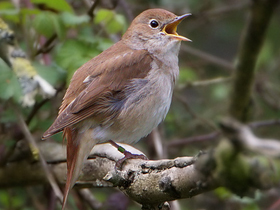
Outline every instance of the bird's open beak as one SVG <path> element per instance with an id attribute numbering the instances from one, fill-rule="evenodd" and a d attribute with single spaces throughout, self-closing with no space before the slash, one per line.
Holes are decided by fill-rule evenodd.
<path id="1" fill-rule="evenodd" d="M 183 36 L 179 35 L 176 31 L 177 31 L 177 27 L 182 20 L 188 16 L 192 15 L 190 14 L 192 13 L 188 13 L 181 16 L 178 16 L 173 20 L 165 25 L 163 28 L 163 32 L 170 36 L 171 36 L 179 40 L 184 41 L 191 41 L 191 40 Z"/>

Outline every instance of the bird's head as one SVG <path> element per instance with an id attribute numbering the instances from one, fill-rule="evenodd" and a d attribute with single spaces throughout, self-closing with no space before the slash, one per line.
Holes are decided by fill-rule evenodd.
<path id="1" fill-rule="evenodd" d="M 122 39 L 134 48 L 138 49 L 157 50 L 157 48 L 161 49 L 168 48 L 172 48 L 172 46 L 181 41 L 192 41 L 185 37 L 178 34 L 177 29 L 178 24 L 185 18 L 192 14 L 188 13 L 180 16 L 176 16 L 176 15 L 168 11 L 161 9 L 150 9 L 143 12 L 136 17 L 132 22 L 126 33 L 124 34 Z"/>

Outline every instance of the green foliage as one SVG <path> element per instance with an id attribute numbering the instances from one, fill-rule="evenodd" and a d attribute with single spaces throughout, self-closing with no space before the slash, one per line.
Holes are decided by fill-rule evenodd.
<path id="1" fill-rule="evenodd" d="M 8 192 L 10 191 L 4 190 L 0 190 L 0 208 L 3 209 L 17 209 L 22 207 L 25 202 L 24 199 L 25 196 L 21 195 L 23 194 L 17 195 L 10 195 L 12 194 Z"/>
<path id="2" fill-rule="evenodd" d="M 86 23 L 90 20 L 90 17 L 87 15 L 82 15 L 78 16 L 72 13 L 68 12 L 62 12 L 60 16 L 62 21 L 65 26 L 76 26 Z"/>
<path id="3" fill-rule="evenodd" d="M 197 74 L 194 69 L 187 67 L 182 68 L 180 69 L 179 80 L 178 82 L 184 84 L 187 82 L 193 81 L 197 80 Z"/>
<path id="4" fill-rule="evenodd" d="M 69 82 L 75 70 L 85 63 L 93 57 L 99 54 L 100 52 L 96 47 L 96 43 L 92 44 L 77 40 L 66 40 L 58 49 L 55 58 L 58 65 L 67 70 L 68 74 L 67 81 Z"/>
<path id="5" fill-rule="evenodd" d="M 73 9 L 71 7 L 68 3 L 67 1 L 63 0 L 46 0 L 48 1 L 42 0 L 31 0 L 32 3 L 37 4 L 42 4 L 46 5 L 49 8 L 59 11 L 64 12 L 62 11 L 69 12 L 73 13 Z"/>
<path id="6" fill-rule="evenodd" d="M 0 62 L 0 76 L 1 74 L 0 81 L 0 99 L 5 100 L 7 100 L 11 98 L 15 100 L 17 102 L 19 102 L 20 98 L 22 95 L 21 88 L 19 83 L 14 73 L 2 62 Z"/>
<path id="7" fill-rule="evenodd" d="M 126 28 L 126 21 L 123 15 L 117 14 L 113 11 L 104 9 L 100 9 L 97 13 L 95 17 L 94 22 L 96 24 L 100 24 L 101 22 L 104 26 L 106 31 L 110 34 L 121 32 L 125 32 L 124 31 Z"/>
<path id="8" fill-rule="evenodd" d="M 58 15 L 51 12 L 46 11 L 36 15 L 33 21 L 33 26 L 34 28 L 37 32 L 38 33 L 45 36 L 45 37 L 49 38 L 56 33 L 61 40 L 65 35 L 65 30 L 61 20 Z"/>
<path id="9" fill-rule="evenodd" d="M 271 67 L 272 63 L 271 65 L 270 58 L 273 57 L 274 52 L 273 51 L 273 47 L 271 43 L 267 41 L 267 42 L 264 43 L 258 59 L 257 65 L 257 69 L 262 69 L 259 67 L 264 67 L 266 68 Z"/>
<path id="10" fill-rule="evenodd" d="M 2 113 L 1 111 L 0 123 L 6 124 L 7 122 L 7 124 L 12 122 L 16 122 L 17 118 L 15 114 L 15 110 L 11 107 L 10 108 L 6 108 Z"/>
<path id="11" fill-rule="evenodd" d="M 232 196 L 232 192 L 230 192 L 227 188 L 223 187 L 220 187 L 216 189 L 215 188 L 214 192 L 219 198 L 223 199 L 227 199 L 231 197 Z"/>
<path id="12" fill-rule="evenodd" d="M 106 39 L 91 37 L 87 36 L 85 39 L 85 35 L 82 35 L 81 38 L 75 40 L 71 39 L 70 39 L 66 41 L 60 46 L 57 48 L 55 59 L 58 65 L 67 70 L 68 74 L 67 80 L 68 82 L 69 83 L 72 76 L 75 71 L 81 66 L 92 58 L 96 56 L 104 50 L 104 49 L 109 47 L 112 43 L 111 41 L 107 41 Z"/>
<path id="13" fill-rule="evenodd" d="M 260 209 L 257 203 L 252 203 L 247 205 L 243 208 L 241 209 L 243 210 L 260 210 Z"/>
<path id="14" fill-rule="evenodd" d="M 4 2 L 0 2 L 0 14 L 1 18 L 2 16 L 6 19 L 13 20 L 11 21 L 17 22 L 19 21 L 19 17 L 18 16 L 19 12 L 16 8 L 15 10 L 13 3 L 12 5 L 12 2 L 6 1 L 2 1 Z"/>
<path id="15" fill-rule="evenodd" d="M 55 86 L 60 83 L 61 84 L 65 80 L 66 76 L 66 72 L 62 69 L 56 65 L 47 66 L 34 62 L 33 65 L 40 76 L 41 76 L 52 85 Z"/>
<path id="16" fill-rule="evenodd" d="M 229 94 L 230 92 L 230 87 L 228 85 L 224 84 L 220 83 L 222 84 L 218 84 L 214 86 L 213 85 L 212 92 L 212 97 L 216 99 L 218 102 L 218 100 L 222 101 L 220 100 L 225 100 Z"/>
<path id="17" fill-rule="evenodd" d="M 242 197 L 237 196 L 233 193 L 228 190 L 228 189 L 224 187 L 220 187 L 216 189 L 215 188 L 214 192 L 220 199 L 224 200 L 228 200 L 232 202 L 242 203 L 243 205 L 242 210 L 258 210 L 260 209 L 257 202 L 261 199 L 261 193 L 257 191 L 253 197 L 254 198 L 246 197 L 247 196 L 240 198 Z"/>

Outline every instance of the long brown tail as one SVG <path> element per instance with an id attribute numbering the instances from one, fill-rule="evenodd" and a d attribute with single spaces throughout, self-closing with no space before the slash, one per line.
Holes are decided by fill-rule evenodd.
<path id="1" fill-rule="evenodd" d="M 83 132 L 79 132 L 78 129 L 66 128 L 64 130 L 64 136 L 66 137 L 67 141 L 67 177 L 66 182 L 62 207 L 62 210 L 65 208 L 68 195 L 70 190 L 74 185 L 79 176 L 84 163 L 88 156 L 91 150 L 96 143 L 96 140 L 92 139 L 90 134 L 90 130 L 87 130 Z"/>

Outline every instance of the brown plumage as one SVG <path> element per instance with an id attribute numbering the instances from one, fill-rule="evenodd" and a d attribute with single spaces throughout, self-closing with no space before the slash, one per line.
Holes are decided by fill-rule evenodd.
<path id="1" fill-rule="evenodd" d="M 124 88 L 130 85 L 131 80 L 137 78 L 144 78 L 149 72 L 152 59 L 151 55 L 146 50 L 132 50 L 120 41 L 79 68 L 72 77 L 71 82 L 65 95 L 57 118 L 50 128 L 44 133 L 43 138 L 47 138 L 61 131 L 65 128 L 77 123 L 85 119 L 90 116 L 99 118 L 106 122 L 112 118 L 118 107 L 115 105 L 116 101 L 121 101 L 125 100 Z M 111 56 L 107 59 L 109 54 L 118 54 L 121 58 L 124 54 L 130 62 L 124 63 L 122 59 L 117 59 Z M 88 77 L 87 81 L 84 80 Z"/>
<path id="2" fill-rule="evenodd" d="M 130 80 L 136 78 L 144 78 L 150 70 L 151 57 L 147 52 L 141 51 L 133 51 L 121 42 L 118 42 L 106 51 L 91 60 L 76 71 L 72 79 L 69 87 L 65 95 L 57 118 L 50 128 L 45 132 L 42 138 L 45 139 L 59 132 L 63 131 L 63 135 L 67 140 L 67 166 L 68 170 L 66 186 L 66 192 L 70 189 L 74 183 L 71 184 L 71 180 L 77 157 L 78 144 L 75 144 L 77 133 L 71 126 L 89 117 L 97 118 L 100 124 L 108 123 L 116 117 L 119 108 L 116 102 L 122 103 L 126 97 L 124 92 L 124 88 L 129 85 Z M 132 53 L 127 56 L 135 56 L 135 59 L 128 63 L 108 61 L 104 55 L 111 53 L 117 53 L 122 56 L 126 53 Z M 64 202 L 65 204 L 67 196 L 64 196 Z M 84 82 L 83 81 L 88 77 L 88 81 Z M 113 56 L 111 59 L 115 59 Z"/>
<path id="3" fill-rule="evenodd" d="M 56 120 L 44 134 L 42 138 L 44 139 L 62 131 L 64 136 L 67 140 L 67 177 L 64 195 L 63 208 L 64 208 L 70 188 L 74 185 L 78 177 L 83 164 L 93 146 L 97 143 L 101 143 L 110 140 L 129 143 L 136 142 L 142 137 L 148 134 L 165 118 L 171 102 L 173 86 L 178 74 L 178 53 L 181 40 L 189 41 L 187 38 L 180 36 L 176 33 L 176 28 L 179 23 L 186 15 L 178 17 L 172 13 L 161 9 L 154 9 L 145 11 L 135 18 L 131 25 L 120 41 L 79 68 L 72 77 L 71 82 L 65 95 Z M 157 20 L 158 26 L 154 27 L 150 24 L 152 20 Z"/>

